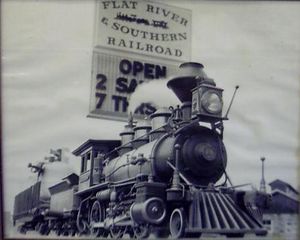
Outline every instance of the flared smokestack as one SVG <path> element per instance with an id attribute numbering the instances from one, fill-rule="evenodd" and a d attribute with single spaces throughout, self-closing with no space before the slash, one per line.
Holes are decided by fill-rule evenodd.
<path id="1" fill-rule="evenodd" d="M 191 90 L 197 86 L 197 78 L 202 78 L 207 79 L 207 77 L 204 71 L 203 70 L 204 66 L 200 63 L 192 62 L 187 62 L 180 65 L 178 75 L 168 81 L 167 85 L 175 94 L 179 99 L 182 102 L 191 102 L 192 97 L 192 93 Z"/>

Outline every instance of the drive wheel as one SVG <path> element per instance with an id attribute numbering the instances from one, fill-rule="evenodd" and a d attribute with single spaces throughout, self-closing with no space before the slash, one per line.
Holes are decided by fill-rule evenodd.
<path id="1" fill-rule="evenodd" d="M 90 225 L 90 233 L 92 237 L 98 237 L 103 235 L 104 229 L 97 227 L 93 227 L 93 224 L 96 223 L 102 222 L 104 219 L 104 210 L 101 206 L 100 202 L 99 201 L 95 201 L 92 206 L 90 213 L 90 217 L 89 221 Z"/>
<path id="2" fill-rule="evenodd" d="M 186 217 L 185 213 L 183 209 L 178 209 L 178 208 L 174 210 L 171 215 L 169 225 L 171 236 L 172 239 L 177 239 L 183 237 L 184 237 L 186 224 Z"/>
<path id="3" fill-rule="evenodd" d="M 137 225 L 133 227 L 133 230 L 135 238 L 139 239 L 143 239 L 148 237 L 150 234 L 149 226 L 145 224 L 146 225 L 141 224 L 139 225 Z"/>

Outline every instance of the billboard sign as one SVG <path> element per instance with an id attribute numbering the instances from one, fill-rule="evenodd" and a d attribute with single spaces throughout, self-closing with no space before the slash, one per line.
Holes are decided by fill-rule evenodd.
<path id="1" fill-rule="evenodd" d="M 90 103 L 90 117 L 96 117 L 120 120 L 126 120 L 128 115 L 128 108 L 130 95 L 134 92 L 137 86 L 143 82 L 152 80 L 163 79 L 175 74 L 175 73 L 178 68 L 178 64 L 156 60 L 151 58 L 139 57 L 135 54 L 121 54 L 117 51 L 109 50 L 99 48 L 94 49 L 93 58 L 92 77 L 92 81 Z M 155 106 L 150 103 L 139 103 L 133 112 L 137 117 L 151 114 L 156 110 Z"/>
<path id="2" fill-rule="evenodd" d="M 161 3 L 149 1 L 118 1 L 102 0 L 96 2 L 96 17 L 94 46 L 99 46 L 143 54 L 154 57 L 158 57 L 180 61 L 190 61 L 191 32 L 191 11 L 173 6 L 167 5 Z"/>

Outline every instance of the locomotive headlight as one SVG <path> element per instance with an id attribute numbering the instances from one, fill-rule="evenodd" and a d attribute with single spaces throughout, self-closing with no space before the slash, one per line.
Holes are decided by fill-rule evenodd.
<path id="1" fill-rule="evenodd" d="M 214 91 L 208 91 L 204 93 L 201 99 L 201 103 L 204 109 L 208 112 L 212 114 L 217 114 L 221 112 L 223 106 L 223 102 L 220 96 Z"/>

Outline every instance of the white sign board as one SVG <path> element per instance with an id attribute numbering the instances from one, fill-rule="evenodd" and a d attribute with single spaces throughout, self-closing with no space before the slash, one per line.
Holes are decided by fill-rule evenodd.
<path id="1" fill-rule="evenodd" d="M 92 80 L 90 104 L 90 117 L 98 117 L 119 120 L 126 120 L 129 113 L 127 113 L 130 95 L 134 92 L 138 84 L 148 81 L 167 78 L 170 76 L 175 74 L 178 68 L 178 64 L 172 64 L 157 60 L 143 57 L 144 58 L 138 58 L 136 54 L 121 54 L 117 51 L 108 50 L 95 47 L 93 55 Z M 134 110 L 135 117 L 147 115 L 152 113 L 156 110 L 155 106 L 150 103 L 140 103 Z"/>
<path id="2" fill-rule="evenodd" d="M 176 7 L 156 2 L 146 1 L 118 1 L 102 0 L 97 2 L 96 6 L 97 10 L 96 14 L 95 35 L 94 46 L 100 46 L 142 54 L 150 56 L 165 58 L 180 61 L 190 61 L 191 31 L 191 11 L 189 10 Z"/>

